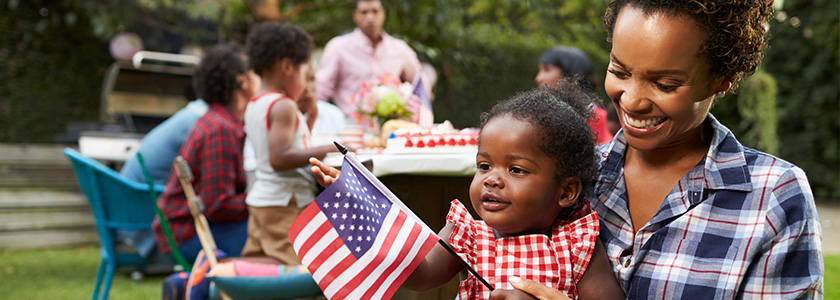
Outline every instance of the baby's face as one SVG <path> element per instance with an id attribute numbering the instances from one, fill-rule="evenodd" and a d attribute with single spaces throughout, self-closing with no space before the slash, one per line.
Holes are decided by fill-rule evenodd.
<path id="1" fill-rule="evenodd" d="M 550 229 L 562 208 L 559 201 L 563 188 L 555 176 L 555 161 L 537 147 L 544 136 L 527 122 L 514 118 L 509 115 L 500 115 L 488 122 L 481 131 L 476 159 L 477 170 L 470 187 L 470 198 L 473 208 L 486 223 L 504 236 L 544 233 Z"/>

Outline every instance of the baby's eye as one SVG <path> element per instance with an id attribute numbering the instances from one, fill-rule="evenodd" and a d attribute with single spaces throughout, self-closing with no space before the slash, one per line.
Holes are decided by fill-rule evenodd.
<path id="1" fill-rule="evenodd" d="M 489 164 L 485 163 L 478 163 L 477 166 L 477 170 L 482 171 L 486 171 L 490 169 L 490 168 Z"/>
<path id="2" fill-rule="evenodd" d="M 528 173 L 526 170 L 521 169 L 517 167 L 511 167 L 510 170 L 511 173 L 516 175 L 520 175 Z"/>

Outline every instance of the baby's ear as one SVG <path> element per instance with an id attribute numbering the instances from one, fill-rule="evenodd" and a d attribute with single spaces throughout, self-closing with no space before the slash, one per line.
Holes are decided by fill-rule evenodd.
<path id="1" fill-rule="evenodd" d="M 558 191 L 558 197 L 557 197 L 559 206 L 565 208 L 574 205 L 577 201 L 582 189 L 582 183 L 580 178 L 574 177 L 570 177 L 563 180 L 560 184 Z"/>

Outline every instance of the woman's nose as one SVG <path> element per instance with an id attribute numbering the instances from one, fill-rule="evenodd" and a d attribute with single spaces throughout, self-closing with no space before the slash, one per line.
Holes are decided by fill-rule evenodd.
<path id="1" fill-rule="evenodd" d="M 628 111 L 641 111 L 650 108 L 650 99 L 647 88 L 637 81 L 633 81 L 624 86 L 624 90 L 619 99 L 622 107 Z"/>

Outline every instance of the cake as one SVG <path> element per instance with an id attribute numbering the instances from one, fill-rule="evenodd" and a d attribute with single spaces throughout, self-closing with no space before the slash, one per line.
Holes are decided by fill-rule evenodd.
<path id="1" fill-rule="evenodd" d="M 478 129 L 470 128 L 460 130 L 452 129 L 451 124 L 445 123 L 431 128 L 421 129 L 398 130 L 393 132 L 386 141 L 386 149 L 382 152 L 388 154 L 407 153 L 458 153 L 473 152 L 477 151 L 477 147 Z"/>

